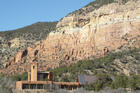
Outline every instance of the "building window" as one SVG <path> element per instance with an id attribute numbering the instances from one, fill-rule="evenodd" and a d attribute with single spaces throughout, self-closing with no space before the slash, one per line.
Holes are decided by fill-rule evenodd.
<path id="1" fill-rule="evenodd" d="M 46 84 L 45 87 L 45 89 L 50 89 L 50 84 Z"/>
<path id="2" fill-rule="evenodd" d="M 35 69 L 35 66 L 33 66 L 33 69 Z"/>
<path id="3" fill-rule="evenodd" d="M 36 89 L 36 85 L 35 84 L 31 84 L 30 87 L 30 89 Z"/>
<path id="4" fill-rule="evenodd" d="M 43 89 L 43 84 L 38 84 L 37 87 L 37 89 Z"/>
<path id="5" fill-rule="evenodd" d="M 22 89 L 29 89 L 29 84 L 23 84 Z"/>

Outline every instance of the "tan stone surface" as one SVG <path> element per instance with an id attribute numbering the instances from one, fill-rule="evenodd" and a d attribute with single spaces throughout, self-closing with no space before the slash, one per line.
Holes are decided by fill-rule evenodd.
<path id="1" fill-rule="evenodd" d="M 28 54 L 23 57 L 22 56 L 25 50 L 22 51 L 16 54 L 15 59 L 15 63 L 9 66 L 8 69 L 10 72 L 5 69 L 4 71 L 8 73 L 21 72 L 24 70 L 28 70 L 30 63 L 35 62 L 39 62 L 40 68 L 41 70 L 45 70 L 48 68 L 55 68 L 61 65 L 68 65 L 72 63 L 74 63 L 79 60 L 92 57 L 96 55 L 97 57 L 103 55 L 107 52 L 114 50 L 120 47 L 129 43 L 131 39 L 136 38 L 140 35 L 140 7 L 137 5 L 140 5 L 140 4 L 139 0 L 137 3 L 129 2 L 125 5 L 112 4 L 110 5 L 104 6 L 90 13 L 83 17 L 79 15 L 78 17 L 70 16 L 68 16 L 63 19 L 58 23 L 56 32 L 51 32 L 45 41 L 39 42 L 37 44 L 26 49 L 27 53 Z M 135 44 L 128 44 L 132 47 L 140 47 L 140 44 L 135 42 Z M 18 68 L 19 65 L 24 68 Z M 125 73 L 129 73 L 127 72 L 124 70 Z M 21 69 L 21 71 L 18 70 Z M 25 68 L 27 69 L 22 69 Z"/>

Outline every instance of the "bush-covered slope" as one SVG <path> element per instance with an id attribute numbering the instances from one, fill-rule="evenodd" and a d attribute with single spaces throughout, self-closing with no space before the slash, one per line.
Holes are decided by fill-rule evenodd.
<path id="1" fill-rule="evenodd" d="M 113 89 L 124 88 L 130 88 L 134 90 L 139 90 L 140 82 L 140 76 L 138 71 L 140 66 L 140 48 L 132 48 L 134 49 L 119 51 L 121 52 L 111 52 L 107 54 L 103 57 L 90 59 L 91 60 L 82 60 L 75 64 L 71 64 L 70 66 L 64 66 L 54 69 L 48 69 L 48 71 L 52 71 L 54 75 L 54 81 L 67 81 L 65 82 L 74 81 L 74 83 L 76 79 L 79 74 L 94 76 L 96 77 L 96 79 L 93 83 L 89 84 L 87 84 L 83 87 L 87 90 L 91 90 L 98 91 L 103 89 L 107 87 L 109 87 Z M 9 92 L 14 86 L 10 87 L 5 83 L 5 80 L 9 80 L 7 81 L 11 84 L 15 84 L 16 81 L 23 80 L 27 80 L 27 73 L 23 73 L 22 75 L 15 75 L 7 77 L 8 76 L 0 75 L 0 80 L 2 80 L 4 81 L 0 84 L 3 91 L 6 91 L 6 87 L 7 88 Z M 122 69 L 123 65 L 129 65 L 129 69 L 130 71 L 129 75 L 121 70 L 127 68 L 123 68 Z M 134 66 L 136 67 L 134 68 L 130 68 Z M 119 60 L 121 61 L 116 61 L 114 60 Z M 10 82 L 13 81 L 15 82 Z M 135 73 L 136 72 L 138 73 Z"/>
<path id="2" fill-rule="evenodd" d="M 72 15 L 86 15 L 86 13 L 88 13 L 94 11 L 94 10 L 99 8 L 103 6 L 104 5 L 105 5 L 113 3 L 125 4 L 126 3 L 131 0 L 94 0 L 94 1 L 90 3 L 84 7 L 69 14 Z M 136 1 L 138 0 L 133 0 Z"/>
<path id="3" fill-rule="evenodd" d="M 85 84 L 84 89 L 91 91 L 91 90 L 98 91 L 103 89 L 107 87 L 109 87 L 113 89 L 124 88 L 130 88 L 134 90 L 139 90 L 140 83 L 140 79 L 139 70 L 138 72 L 140 65 L 140 48 L 132 48 L 134 49 L 119 51 L 121 52 L 111 52 L 102 57 L 98 58 L 93 57 L 95 58 L 88 60 L 82 60 L 75 64 L 71 64 L 70 66 L 64 66 L 54 69 L 47 69 L 48 71 L 52 71 L 54 75 L 54 81 L 67 81 L 65 82 L 74 81 L 74 83 L 76 79 L 79 74 L 94 76 L 96 77 L 96 79 L 93 83 L 89 84 Z M 8 76 L 10 77 L 0 75 L 0 80 L 3 80 L 1 84 L 0 83 L 1 87 L 0 88 L 4 91 L 6 91 L 5 89 L 7 88 L 8 89 L 7 91 L 9 91 L 15 86 L 9 87 L 5 82 L 6 79 L 11 84 L 15 84 L 15 80 L 16 81 L 23 80 L 27 80 L 27 73 L 23 73 L 22 75 L 18 75 Z M 129 65 L 129 69 L 130 71 L 129 75 L 121 70 L 126 68 L 122 66 L 124 65 Z M 134 66 L 136 67 L 134 68 L 130 68 Z M 14 81 L 14 82 L 11 82 L 11 80 Z M 119 60 L 118 62 L 115 60 Z M 136 72 L 138 73 L 135 73 Z"/>
<path id="4" fill-rule="evenodd" d="M 138 89 L 140 85 L 140 78 L 139 74 L 140 66 L 140 49 L 134 48 L 135 49 L 125 50 L 124 50 L 120 52 L 114 52 L 106 54 L 104 57 L 96 58 L 95 58 L 92 60 L 82 60 L 75 64 L 71 64 L 71 65 L 67 67 L 65 66 L 50 70 L 54 73 L 54 80 L 59 81 L 75 81 L 77 77 L 78 74 L 91 75 L 96 76 L 97 78 L 96 82 L 92 83 L 94 84 L 86 85 L 85 87 L 86 89 L 91 90 L 95 90 L 97 91 L 102 89 L 106 87 L 117 88 L 127 88 Z"/>
<path id="5" fill-rule="evenodd" d="M 40 40 L 45 39 L 48 33 L 55 30 L 55 27 L 57 22 L 40 22 L 33 24 L 29 26 L 28 26 L 15 30 L 0 32 L 0 37 L 1 37 L 6 40 L 9 41 L 7 40 L 11 40 L 15 38 L 20 38 L 28 40 L 35 40 L 33 39 L 37 40 Z"/>
<path id="6" fill-rule="evenodd" d="M 44 40 L 50 32 L 55 30 L 57 22 L 40 22 L 33 24 L 29 26 L 24 27 L 19 29 L 10 31 L 0 32 L 0 64 L 9 60 L 10 57 L 15 55 L 18 51 L 26 48 L 31 45 L 36 43 L 38 41 Z"/>
<path id="7" fill-rule="evenodd" d="M 85 84 L 84 89 L 88 90 L 92 91 L 90 90 L 98 91 L 103 89 L 107 87 L 109 87 L 113 89 L 124 88 L 130 88 L 134 90 L 139 90 L 140 82 L 140 76 L 138 71 L 140 66 L 140 48 L 132 48 L 134 49 L 119 51 L 121 52 L 112 52 L 107 54 L 103 57 L 90 59 L 91 60 L 82 60 L 75 64 L 71 64 L 70 66 L 64 66 L 54 69 L 47 69 L 48 71 L 52 71 L 54 75 L 54 81 L 64 81 L 68 82 L 71 81 L 75 82 L 76 79 L 79 74 L 88 75 L 96 77 L 96 79 L 93 83 L 89 84 Z M 10 80 L 16 81 L 23 80 L 27 80 L 27 73 L 23 73 L 22 75 L 14 75 L 7 78 Z M 124 66 L 122 65 L 129 65 L 129 69 L 130 71 L 129 75 L 121 70 L 127 68 L 120 68 Z M 114 60 L 120 60 L 119 63 Z M 0 75 L 1 79 L 6 78 L 2 76 L 2 78 Z M 134 66 L 135 64 L 135 68 L 130 68 Z M 5 86 L 5 83 L 1 85 Z M 136 72 L 138 73 L 135 73 Z"/>

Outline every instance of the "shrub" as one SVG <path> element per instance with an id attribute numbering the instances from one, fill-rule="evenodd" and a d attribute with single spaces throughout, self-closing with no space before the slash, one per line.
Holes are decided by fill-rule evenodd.
<path id="1" fill-rule="evenodd" d="M 140 75 L 132 75 L 131 77 L 130 75 L 129 86 L 130 88 L 134 90 L 139 89 L 140 83 Z"/>
<path id="2" fill-rule="evenodd" d="M 128 86 L 128 80 L 129 80 L 127 76 L 123 75 L 117 75 L 116 77 L 115 75 L 115 80 L 116 81 L 112 82 L 111 86 L 113 89 L 122 88 L 127 88 Z"/>
<path id="3" fill-rule="evenodd" d="M 19 74 L 14 75 L 10 76 L 9 76 L 12 80 L 16 81 L 27 80 L 28 78 L 28 74 L 29 73 L 25 72 L 24 73 L 19 75 Z"/>

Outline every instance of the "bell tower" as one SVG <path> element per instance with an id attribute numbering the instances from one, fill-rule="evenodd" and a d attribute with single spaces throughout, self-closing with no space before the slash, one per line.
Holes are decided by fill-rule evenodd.
<path id="1" fill-rule="evenodd" d="M 37 81 L 37 74 L 38 70 L 37 72 L 38 68 L 38 64 L 36 63 L 35 63 L 31 65 L 31 81 Z"/>

